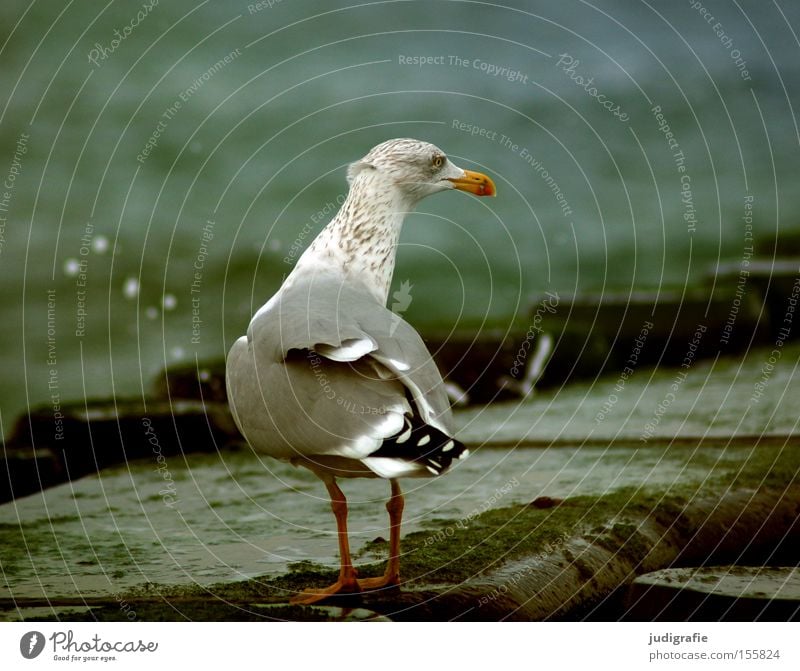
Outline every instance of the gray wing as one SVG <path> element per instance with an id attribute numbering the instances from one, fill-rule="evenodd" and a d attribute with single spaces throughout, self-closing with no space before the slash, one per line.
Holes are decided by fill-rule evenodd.
<path id="1" fill-rule="evenodd" d="M 247 335 L 235 343 L 228 356 L 227 375 L 229 399 L 237 424 L 252 446 L 280 459 L 326 455 L 364 460 L 380 448 L 384 440 L 401 432 L 410 414 L 449 437 L 453 435 L 451 413 L 440 374 L 419 334 L 408 323 L 382 306 L 365 287 L 330 275 L 304 278 L 283 288 L 251 321 Z"/>

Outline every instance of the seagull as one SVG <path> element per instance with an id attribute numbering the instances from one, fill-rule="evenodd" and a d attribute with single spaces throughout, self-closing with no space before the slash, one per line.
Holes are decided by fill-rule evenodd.
<path id="1" fill-rule="evenodd" d="M 293 597 L 292 603 L 310 604 L 339 593 L 348 594 L 400 584 L 400 527 L 404 503 L 398 479 L 402 477 L 437 477 L 469 453 L 455 437 L 450 407 L 443 379 L 421 337 L 410 324 L 386 307 L 403 219 L 427 195 L 455 189 L 479 196 L 495 196 L 494 182 L 484 174 L 459 168 L 436 146 L 419 140 L 402 138 L 380 143 L 348 168 L 349 192 L 339 211 L 306 249 L 275 295 L 253 315 L 246 334 L 234 342 L 226 361 L 226 380 L 229 402 L 235 422 L 254 451 L 309 469 L 322 480 L 329 494 L 338 532 L 340 563 L 339 580 L 325 589 L 308 589 Z M 347 530 L 347 501 L 336 479 L 363 477 L 389 479 L 391 494 L 386 505 L 390 523 L 389 559 L 383 577 L 359 579 L 351 558 Z"/>

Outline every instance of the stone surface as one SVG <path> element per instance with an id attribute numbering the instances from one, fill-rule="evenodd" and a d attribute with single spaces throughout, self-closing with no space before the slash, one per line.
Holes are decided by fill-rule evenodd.
<path id="1" fill-rule="evenodd" d="M 624 380 L 617 376 L 604 377 L 555 389 L 544 390 L 526 399 L 467 409 L 456 414 L 460 439 L 470 444 L 537 445 L 623 445 L 644 446 L 657 442 L 695 447 L 699 445 L 752 445 L 756 441 L 796 445 L 800 434 L 797 419 L 797 400 L 800 396 L 800 377 L 796 370 L 800 357 L 800 344 L 783 345 L 777 364 L 770 364 L 772 349 L 754 349 L 742 358 L 730 357 L 693 362 L 688 368 L 659 368 L 640 366 Z"/>
<path id="2" fill-rule="evenodd" d="M 393 619 L 618 619 L 624 612 L 612 595 L 638 575 L 679 562 L 756 561 L 779 557 L 797 559 L 799 490 L 786 487 L 798 467 L 797 450 L 769 447 L 687 450 L 653 446 L 636 452 L 623 448 L 481 450 L 445 480 L 409 483 L 403 564 L 407 582 L 403 589 L 338 599 L 331 605 L 367 609 Z M 192 455 L 169 462 L 166 475 L 154 462 L 133 463 L 0 506 L 0 556 L 5 582 L 0 593 L 0 606 L 8 619 L 20 618 L 31 608 L 63 609 L 91 606 L 93 615 L 105 619 L 126 619 L 120 603 L 130 604 L 141 619 L 174 619 L 177 612 L 193 619 L 276 618 L 256 604 L 282 604 L 302 586 L 328 583 L 336 573 L 336 542 L 328 503 L 313 476 L 268 462 L 245 451 L 232 455 Z M 344 482 L 351 499 L 352 538 L 359 568 L 366 576 L 381 571 L 385 550 L 385 483 L 377 481 Z M 329 619 L 330 615 L 297 609 L 279 612 L 289 619 Z M 540 508 L 528 504 L 542 496 L 561 499 L 560 505 Z"/>
<path id="3" fill-rule="evenodd" d="M 635 619 L 678 621 L 736 620 L 745 621 L 770 620 L 784 621 L 800 619 L 800 569 L 796 567 L 742 566 L 733 565 L 692 568 L 674 568 L 660 570 L 637 577 L 629 587 L 626 600 L 628 618 Z"/>
<path id="4" fill-rule="evenodd" d="M 331 605 L 365 609 L 392 619 L 618 619 L 624 615 L 623 591 L 638 575 L 680 564 L 798 562 L 798 491 L 790 486 L 800 471 L 796 414 L 798 345 L 785 345 L 757 403 L 750 399 L 769 352 L 754 349 L 747 358 L 694 363 L 647 441 L 641 432 L 675 382 L 676 369 L 637 369 L 599 423 L 596 416 L 617 381 L 605 379 L 516 402 L 458 412 L 460 435 L 477 449 L 445 479 L 408 481 L 403 564 L 407 582 L 401 590 L 349 597 Z M 139 619 L 227 619 L 332 619 L 332 614 L 285 605 L 288 597 L 302 587 L 332 581 L 337 566 L 335 530 L 324 488 L 311 473 L 252 454 L 248 448 L 204 454 L 171 453 L 144 442 L 141 457 L 0 506 L 0 563 L 3 569 L 0 603 L 6 618 L 43 617 L 42 607 L 60 618 L 128 619 L 132 608 Z M 357 564 L 364 575 L 380 573 L 386 550 L 386 482 L 367 480 L 342 483 L 351 503 L 351 529 Z M 560 504 L 541 507 L 547 496 Z"/>
<path id="5" fill-rule="evenodd" d="M 0 559 L 8 585 L 0 589 L 0 597 L 29 599 L 94 597 L 125 591 L 142 584 L 201 585 L 284 574 L 292 563 L 303 561 L 337 567 L 337 548 L 333 519 L 323 485 L 308 471 L 262 457 L 245 448 L 220 454 L 171 455 L 161 465 L 154 454 L 0 506 Z M 437 532 L 441 520 L 463 520 L 492 508 L 528 503 L 541 497 L 600 496 L 624 487 L 643 486 L 665 490 L 678 485 L 706 480 L 714 468 L 729 468 L 748 459 L 752 449 L 713 449 L 700 455 L 686 449 L 674 453 L 660 446 L 634 451 L 627 448 L 565 448 L 485 449 L 476 452 L 442 480 L 410 480 L 402 483 L 407 499 L 403 530 Z M 351 542 L 357 551 L 379 536 L 388 538 L 388 523 L 384 507 L 389 487 L 383 480 L 359 480 L 341 482 L 349 501 Z M 375 557 L 367 554 L 358 564 L 369 564 Z"/>
<path id="6" fill-rule="evenodd" d="M 206 402 L 188 399 L 160 400 L 154 399 L 94 401 L 61 405 L 56 426 L 52 406 L 33 409 L 17 421 L 2 463 L 8 476 L 0 478 L 0 502 L 5 501 L 127 461 L 150 457 L 214 451 L 240 437 L 226 403 Z"/>

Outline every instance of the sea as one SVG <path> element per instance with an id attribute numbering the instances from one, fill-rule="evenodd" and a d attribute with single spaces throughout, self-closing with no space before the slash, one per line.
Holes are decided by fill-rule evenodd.
<path id="1" fill-rule="evenodd" d="M 527 323 L 535 296 L 620 293 L 736 289 L 712 282 L 717 266 L 781 253 L 780 238 L 800 228 L 800 132 L 800 4 L 791 0 L 643 0 L 494 2 L 429 0 L 319 3 L 308 0 L 34 3 L 6 0 L 0 5 L 0 216 L 0 432 L 6 440 L 24 411 L 42 405 L 57 417 L 65 404 L 100 398 L 146 397 L 162 367 L 222 358 L 254 313 L 274 292 L 307 245 L 335 213 L 347 192 L 346 167 L 379 142 L 399 136 L 435 142 L 459 166 L 488 173 L 498 186 L 496 199 L 447 192 L 424 200 L 404 224 L 389 306 L 426 334 L 487 333 Z"/>

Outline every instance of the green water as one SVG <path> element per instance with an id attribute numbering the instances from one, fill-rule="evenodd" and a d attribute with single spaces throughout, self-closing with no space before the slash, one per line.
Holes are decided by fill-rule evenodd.
<path id="1" fill-rule="evenodd" d="M 0 230 L 2 429 L 7 436 L 14 417 L 28 406 L 94 396 L 141 394 L 164 363 L 223 355 L 290 268 L 297 253 L 327 221 L 345 189 L 345 165 L 385 138 L 409 135 L 437 143 L 461 165 L 490 173 L 500 194 L 492 200 L 447 193 L 423 202 L 404 230 L 394 282 L 412 284 L 406 318 L 423 329 L 477 328 L 523 318 L 533 292 L 699 286 L 718 259 L 740 261 L 752 234 L 769 237 L 797 226 L 800 204 L 795 171 L 800 155 L 796 122 L 800 12 L 796 3 L 706 3 L 711 23 L 689 2 L 521 3 L 505 8 L 480 3 L 386 2 L 347 8 L 345 3 L 278 2 L 259 9 L 244 2 L 116 3 L 105 7 L 85 0 L 69 4 L 4 2 L 0 8 L 0 177 L 12 186 L 0 191 Z"/>

